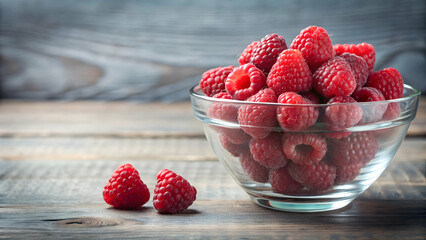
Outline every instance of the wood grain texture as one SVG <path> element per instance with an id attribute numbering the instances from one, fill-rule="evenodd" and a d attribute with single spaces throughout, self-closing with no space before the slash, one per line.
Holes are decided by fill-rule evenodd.
<path id="1" fill-rule="evenodd" d="M 391 0 L 345 2 L 307 0 L 302 2 L 296 0 L 284 1 L 211 1 L 205 0 L 193 2 L 181 1 L 143 1 L 129 0 L 118 2 L 111 0 L 87 0 L 83 5 L 74 1 L 36 0 L 0 1 L 0 47 L 2 87 L 1 96 L 9 98 L 50 99 L 80 99 L 158 101 L 172 102 L 188 99 L 187 90 L 198 82 L 202 72 L 209 68 L 227 65 L 237 65 L 237 56 L 251 42 L 260 39 L 267 34 L 275 32 L 284 36 L 289 45 L 300 30 L 310 25 L 322 26 L 329 32 L 334 43 L 355 43 L 368 42 L 375 46 L 377 54 L 376 69 L 395 67 L 399 69 L 407 83 L 425 91 L 425 26 L 426 3 L 421 0 L 398 1 Z"/>
<path id="2" fill-rule="evenodd" d="M 425 213 L 425 206 L 423 201 L 378 201 L 359 200 L 344 209 L 326 213 L 300 214 L 278 212 L 262 208 L 248 201 L 228 200 L 197 200 L 191 208 L 177 215 L 165 215 L 159 214 L 151 207 L 144 207 L 137 211 L 126 211 L 109 208 L 102 204 L 92 204 L 24 205 L 13 205 L 8 208 L 0 208 L 0 213 L 6 217 L 0 220 L 0 236 L 10 239 L 34 238 L 53 239 L 189 239 L 423 239 L 425 232 L 422 227 Z"/>
<path id="3" fill-rule="evenodd" d="M 100 137 L 122 137 L 129 138 L 152 137 L 195 137 L 204 138 L 202 123 L 193 116 L 191 104 L 187 102 L 175 103 L 148 103 L 110 102 L 77 101 L 67 102 L 58 101 L 44 102 L 3 100 L 0 104 L 0 136 L 19 137 L 62 137 L 66 136 L 85 137 L 95 136 Z M 417 117 L 413 120 L 406 136 L 426 136 L 426 96 L 420 98 Z"/>

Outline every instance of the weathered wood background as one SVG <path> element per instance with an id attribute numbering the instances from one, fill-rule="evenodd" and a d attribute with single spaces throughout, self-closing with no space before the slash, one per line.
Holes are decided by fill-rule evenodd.
<path id="1" fill-rule="evenodd" d="M 188 99 L 188 88 L 198 82 L 201 73 L 209 68 L 224 65 L 237 64 L 236 57 L 248 43 L 272 32 L 282 34 L 289 44 L 300 30 L 310 25 L 317 25 L 326 28 L 331 35 L 334 43 L 353 43 L 368 42 L 375 46 L 377 53 L 376 69 L 392 66 L 399 69 L 407 83 L 426 91 L 425 56 L 425 22 L 426 4 L 424 0 L 393 1 L 316 1 L 312 0 L 264 1 L 135 1 L 93 0 L 81 1 L 65 0 L 61 1 L 49 0 L 0 0 L 1 13 L 0 24 L 1 94 L 3 98 L 48 99 L 59 99 L 72 100 L 77 99 L 159 101 L 174 102 Z"/>

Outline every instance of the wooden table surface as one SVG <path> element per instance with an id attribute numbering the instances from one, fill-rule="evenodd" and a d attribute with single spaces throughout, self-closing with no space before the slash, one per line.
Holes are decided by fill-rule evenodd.
<path id="1" fill-rule="evenodd" d="M 346 239 L 424 239 L 426 232 L 425 224 L 426 214 L 425 198 L 426 194 L 425 168 L 426 152 L 426 98 L 422 96 L 417 117 L 413 122 L 406 138 L 389 167 L 369 189 L 352 203 L 343 209 L 320 213 L 287 213 L 262 208 L 251 201 L 248 196 L 233 180 L 219 163 L 204 136 L 201 124 L 193 115 L 189 102 L 169 104 L 152 103 L 142 104 L 123 102 L 44 102 L 4 101 L 0 103 L 0 239 L 120 239 L 124 238 L 179 239 Z M 140 210 L 117 210 L 108 206 L 102 199 L 103 186 L 117 166 L 128 162 L 133 164 L 140 172 L 145 183 L 153 191 L 156 173 L 163 168 L 169 168 L 184 176 L 198 188 L 197 199 L 191 207 L 182 213 L 174 215 L 157 214 L 150 201 Z"/>

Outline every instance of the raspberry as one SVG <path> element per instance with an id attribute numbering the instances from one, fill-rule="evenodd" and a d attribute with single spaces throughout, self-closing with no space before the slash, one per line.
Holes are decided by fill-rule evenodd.
<path id="1" fill-rule="evenodd" d="M 370 73 L 373 71 L 376 57 L 375 51 L 374 47 L 370 44 L 366 43 L 362 43 L 357 45 L 353 44 L 337 44 L 333 46 L 334 49 L 337 55 L 341 55 L 344 53 L 351 53 L 361 57 L 365 60 L 368 66 L 369 72 Z"/>
<path id="2" fill-rule="evenodd" d="M 320 66 L 334 56 L 333 46 L 328 34 L 326 30 L 320 27 L 315 26 L 311 26 L 302 30 L 298 36 L 294 39 L 290 47 L 292 49 L 298 49 L 306 60 L 309 66 L 311 71 L 313 72 Z"/>
<path id="3" fill-rule="evenodd" d="M 339 57 L 334 57 L 319 67 L 315 72 L 313 76 L 313 86 L 316 92 L 327 98 L 337 96 L 348 96 L 352 94 L 356 87 L 356 82 L 353 74 L 351 69 L 349 65 L 343 58 Z"/>
<path id="4" fill-rule="evenodd" d="M 342 166 L 338 166 L 336 170 L 336 178 L 335 180 L 336 184 L 342 184 L 350 182 L 354 180 L 358 175 L 359 174 L 362 167 L 362 164 L 357 163 L 355 164 L 351 164 Z"/>
<path id="5" fill-rule="evenodd" d="M 124 209 L 138 208 L 145 204 L 150 198 L 150 193 L 147 187 L 140 178 L 138 171 L 130 164 L 125 164 L 118 167 L 114 172 L 108 182 L 105 186 L 103 192 L 103 197 L 106 203 L 110 204 L 115 208 L 126 208 Z"/>
<path id="6" fill-rule="evenodd" d="M 379 148 L 379 144 L 373 134 L 368 132 L 360 132 L 358 133 L 353 133 L 348 137 L 337 140 L 330 140 L 329 142 L 330 148 L 329 155 L 332 161 L 338 166 L 345 166 L 355 164 L 360 164 L 364 167 L 374 157 Z"/>
<path id="7" fill-rule="evenodd" d="M 331 104 L 325 108 L 324 115 L 326 118 L 326 120 L 329 124 L 331 130 L 342 130 L 354 126 L 361 120 L 362 116 L 362 108 L 358 105 L 349 103 L 357 103 L 354 99 L 348 96 L 337 96 L 329 100 L 327 104 Z"/>
<path id="8" fill-rule="evenodd" d="M 321 162 L 308 165 L 302 165 L 291 163 L 288 165 L 287 169 L 291 176 L 298 182 L 309 189 L 315 191 L 325 191 L 329 189 L 334 183 L 336 176 L 336 167 L 321 161 Z"/>
<path id="9" fill-rule="evenodd" d="M 265 167 L 260 164 L 256 161 L 255 161 L 249 151 L 246 152 L 240 155 L 240 163 L 242 168 L 247 175 L 254 181 L 265 183 L 268 181 L 269 170 Z"/>
<path id="10" fill-rule="evenodd" d="M 261 164 L 266 167 L 273 168 L 277 168 L 284 167 L 287 163 L 287 159 L 284 154 L 282 149 L 281 134 L 277 133 L 271 133 L 266 138 L 260 139 L 252 138 L 249 143 L 250 150 L 252 154 L 253 159 Z"/>
<path id="11" fill-rule="evenodd" d="M 249 63 L 250 63 L 251 58 L 253 50 L 256 47 L 260 44 L 260 41 L 254 41 L 245 48 L 238 60 L 241 66 L 242 65 Z"/>
<path id="12" fill-rule="evenodd" d="M 378 89 L 384 96 L 386 100 L 396 99 L 403 97 L 403 80 L 401 75 L 397 69 L 393 68 L 387 68 L 382 70 L 374 72 L 369 76 L 367 82 L 365 86 L 368 87 L 372 87 Z"/>
<path id="13" fill-rule="evenodd" d="M 320 162 L 325 155 L 327 151 L 327 143 L 325 139 L 318 134 L 305 134 L 289 133 L 284 134 L 282 139 L 283 145 L 283 150 L 287 158 L 298 164 L 303 164 L 307 165 L 314 164 Z"/>
<path id="14" fill-rule="evenodd" d="M 280 168 L 278 169 L 273 169 L 269 171 L 269 181 L 271 185 L 273 192 L 284 194 L 293 194 L 302 192 L 303 186 L 296 181 L 291 176 L 288 172 L 286 168 Z"/>
<path id="15" fill-rule="evenodd" d="M 300 93 L 301 97 L 302 96 L 306 99 L 307 99 L 313 104 L 320 104 L 321 102 L 321 100 L 319 96 L 313 92 L 311 91 L 307 92 Z"/>
<path id="16" fill-rule="evenodd" d="M 387 108 L 384 114 L 383 115 L 382 119 L 385 120 L 390 120 L 398 118 L 400 114 L 400 107 L 398 102 L 393 102 L 389 103 Z"/>
<path id="17" fill-rule="evenodd" d="M 370 123 L 379 121 L 382 117 L 387 108 L 387 103 L 382 103 L 384 104 L 365 105 L 363 109 L 363 115 L 361 121 L 360 119 L 360 124 Z M 385 99 L 382 93 L 378 90 L 374 88 L 369 87 L 365 87 L 355 91 L 352 95 L 352 97 L 358 102 L 367 102 L 380 101 L 384 101 Z"/>
<path id="18" fill-rule="evenodd" d="M 207 114 L 209 118 L 233 123 L 237 123 L 238 107 L 237 107 L 231 103 L 223 102 L 215 102 L 210 105 Z M 239 128 L 231 128 L 213 125 L 209 125 L 212 129 L 219 133 L 221 133 L 227 137 L 232 143 L 237 144 L 247 143 L 250 138 L 251 137 Z M 233 99 L 227 92 L 221 92 L 214 95 L 213 98 L 228 99 Z"/>
<path id="19" fill-rule="evenodd" d="M 358 56 L 354 54 L 347 53 L 343 53 L 340 57 L 344 58 L 346 61 L 350 66 L 356 82 L 356 90 L 358 90 L 364 86 L 367 80 L 369 73 L 369 71 L 368 66 L 366 62 L 363 58 Z"/>
<path id="20" fill-rule="evenodd" d="M 157 183 L 155 187 L 153 200 L 153 204 L 156 210 L 161 213 L 176 213 L 184 210 L 188 208 L 194 202 L 196 198 L 197 190 L 185 179 L 172 171 L 167 169 L 163 169 L 158 173 L 157 178 Z"/>
<path id="21" fill-rule="evenodd" d="M 306 62 L 299 50 L 291 49 L 287 49 L 282 52 L 279 56 L 276 62 L 273 66 L 267 78 L 266 82 L 268 87 L 272 89 L 279 95 L 285 92 L 293 91 L 294 92 L 306 92 L 311 90 L 312 86 L 312 75 Z"/>
<path id="22" fill-rule="evenodd" d="M 268 74 L 270 70 L 276 61 L 276 60 L 279 55 L 283 50 L 288 49 L 284 38 L 276 34 L 269 34 L 264 37 L 256 47 L 254 47 L 252 53 L 250 61 L 252 63 L 266 74 Z"/>
<path id="23" fill-rule="evenodd" d="M 323 137 L 328 138 L 334 139 L 338 139 L 342 138 L 347 137 L 352 134 L 350 133 L 352 132 L 348 132 L 344 131 L 342 132 L 329 132 L 323 133 Z"/>
<path id="24" fill-rule="evenodd" d="M 310 101 L 304 98 L 300 95 L 294 92 L 285 92 L 278 97 L 278 103 L 286 104 L 290 105 L 294 105 L 294 107 L 286 106 L 281 106 L 277 108 L 277 119 L 281 127 L 287 130 L 292 130 L 294 131 L 307 129 L 315 123 L 317 119 L 319 114 L 318 109 L 312 106 L 296 106 L 302 104 L 312 104 Z"/>
<path id="25" fill-rule="evenodd" d="M 244 100 L 256 93 L 266 85 L 266 78 L 262 71 L 260 70 L 252 64 L 249 63 L 236 68 L 229 74 L 225 82 L 225 86 L 226 90 L 234 99 L 239 100 Z"/>
<path id="26" fill-rule="evenodd" d="M 226 67 L 220 67 L 208 70 L 202 74 L 202 78 L 200 81 L 199 85 L 205 95 L 210 96 L 212 96 L 217 93 L 225 90 L 225 81 L 230 73 L 232 72 L 235 67 L 233 66 L 228 66 Z"/>
<path id="27" fill-rule="evenodd" d="M 244 131 L 250 135 L 255 138 L 263 138 L 267 136 L 272 130 L 276 123 L 276 106 L 271 106 L 251 104 L 246 105 L 242 105 L 238 110 L 238 121 Z M 277 98 L 276 93 L 270 89 L 262 89 L 256 94 L 249 98 L 247 101 L 252 102 L 256 102 L 277 103 Z"/>
<path id="28" fill-rule="evenodd" d="M 248 147 L 248 145 L 243 143 L 244 144 L 234 144 L 226 135 L 222 134 L 218 136 L 220 137 L 219 138 L 220 142 L 224 149 L 225 149 L 235 157 L 239 157 L 241 153 L 247 151 Z"/>

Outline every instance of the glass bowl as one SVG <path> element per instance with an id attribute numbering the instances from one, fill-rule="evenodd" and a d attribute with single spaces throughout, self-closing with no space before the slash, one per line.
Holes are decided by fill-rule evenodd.
<path id="1" fill-rule="evenodd" d="M 194 114 L 203 124 L 205 134 L 219 160 L 233 178 L 248 194 L 254 202 L 264 207 L 283 211 L 302 212 L 313 212 L 333 210 L 346 206 L 366 190 L 382 173 L 391 161 L 405 136 L 408 128 L 416 114 L 420 92 L 408 85 L 404 85 L 403 98 L 384 101 L 335 104 L 311 104 L 295 105 L 272 103 L 260 103 L 214 98 L 204 95 L 198 85 L 190 89 L 190 96 Z M 307 119 L 294 117 L 293 125 L 280 124 L 276 119 L 281 114 L 297 114 L 311 112 L 316 120 L 314 124 L 307 128 L 290 127 Z M 260 119 L 263 114 L 275 116 L 275 123 L 265 118 L 259 122 L 239 121 L 238 115 L 248 112 L 259 113 Z M 349 127 L 334 121 L 331 112 L 338 114 L 346 111 L 346 117 L 355 119 Z M 352 112 L 362 112 L 362 117 L 356 114 Z"/>

